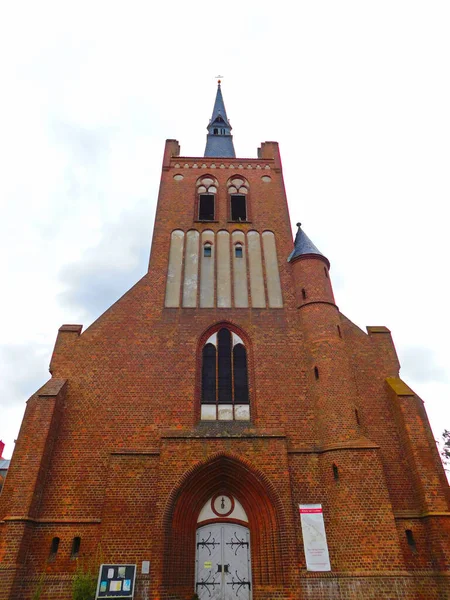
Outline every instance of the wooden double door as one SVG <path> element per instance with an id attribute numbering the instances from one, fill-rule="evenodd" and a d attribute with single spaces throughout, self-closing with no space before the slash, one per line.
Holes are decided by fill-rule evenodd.
<path id="1" fill-rule="evenodd" d="M 196 542 L 196 573 L 195 590 L 201 600 L 251 600 L 252 594 L 250 548 L 250 536 L 248 528 L 237 524 L 229 523 L 215 523 L 197 528 Z"/>

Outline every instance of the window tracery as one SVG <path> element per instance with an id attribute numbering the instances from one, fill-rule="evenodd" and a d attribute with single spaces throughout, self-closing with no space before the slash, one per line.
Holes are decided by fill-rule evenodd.
<path id="1" fill-rule="evenodd" d="M 249 420 L 250 416 L 249 407 L 249 392 L 248 379 L 247 352 L 243 341 L 239 335 L 224 327 L 210 335 L 202 349 L 201 398 L 201 420 Z"/>
<path id="2" fill-rule="evenodd" d="M 230 221 L 248 221 L 248 208 L 247 204 L 249 188 L 249 183 L 243 176 L 234 176 L 228 180 L 227 187 L 230 200 Z"/>
<path id="3" fill-rule="evenodd" d="M 218 189 L 218 180 L 208 175 L 205 175 L 197 180 L 196 188 L 197 186 L 198 206 L 198 220 L 203 221 L 211 221 L 215 220 L 216 210 L 216 196 Z"/>

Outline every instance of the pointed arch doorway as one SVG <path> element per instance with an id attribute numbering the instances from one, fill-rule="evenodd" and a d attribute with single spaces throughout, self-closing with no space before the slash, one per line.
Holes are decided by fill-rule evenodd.
<path id="1" fill-rule="evenodd" d="M 195 591 L 202 600 L 237 598 L 250 600 L 261 587 L 271 586 L 273 591 L 282 591 L 285 585 L 289 585 L 282 558 L 283 541 L 288 535 L 282 505 L 271 483 L 264 474 L 244 459 L 227 453 L 218 453 L 198 463 L 186 472 L 179 484 L 173 491 L 167 505 L 164 520 L 165 532 L 162 571 L 162 593 L 187 597 Z M 235 558 L 228 560 L 228 553 L 211 559 L 205 545 L 205 554 L 197 553 L 197 544 L 206 541 L 209 534 L 206 530 L 197 531 L 202 527 L 214 524 L 220 527 L 211 532 L 217 544 L 208 548 L 218 550 L 217 541 L 226 549 L 235 551 L 240 541 L 240 550 L 248 551 L 248 556 L 240 552 L 240 557 L 248 561 L 249 569 L 249 578 L 242 581 L 249 581 L 251 585 L 242 585 L 236 597 L 238 586 L 233 589 L 232 577 L 237 581 L 236 566 L 231 574 Z M 212 498 L 227 495 L 239 501 L 248 518 L 247 522 L 236 514 L 202 515 L 202 509 Z M 220 586 L 196 586 L 210 575 L 210 582 L 213 578 L 213 573 L 202 574 L 203 570 L 218 572 L 218 568 L 222 569 L 224 583 Z M 224 521 L 241 526 L 245 529 L 219 529 Z M 225 574 L 225 567 L 229 563 L 230 579 Z M 211 561 L 211 568 L 204 566 Z"/>

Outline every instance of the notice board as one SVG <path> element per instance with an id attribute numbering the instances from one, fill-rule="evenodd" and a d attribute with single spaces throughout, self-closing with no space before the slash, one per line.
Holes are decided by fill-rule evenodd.
<path id="1" fill-rule="evenodd" d="M 136 571 L 136 564 L 101 564 L 99 571 L 99 575 L 96 596 L 96 600 L 116 598 L 116 600 L 133 598 L 135 585 Z"/>

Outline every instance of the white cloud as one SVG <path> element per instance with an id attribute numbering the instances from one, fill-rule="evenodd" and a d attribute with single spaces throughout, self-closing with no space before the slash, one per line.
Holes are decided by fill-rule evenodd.
<path id="1" fill-rule="evenodd" d="M 0 27 L 0 63 L 3 92 L 0 101 L 0 196 L 2 205 L 0 266 L 4 287 L 0 306 L 3 318 L 2 346 L 29 349 L 25 361 L 41 361 L 43 374 L 60 324 L 95 317 L 142 274 L 150 241 L 164 138 L 179 138 L 183 155 L 202 155 L 214 96 L 214 75 L 225 74 L 223 90 L 239 156 L 254 156 L 261 140 L 279 140 L 292 221 L 301 221 L 312 240 L 330 258 L 337 301 L 342 311 L 360 326 L 380 323 L 391 327 L 405 372 L 421 386 L 435 433 L 450 425 L 449 382 L 441 376 L 448 368 L 450 327 L 446 318 L 448 237 L 446 216 L 450 187 L 447 172 L 450 156 L 450 85 L 447 73 L 450 39 L 447 33 L 450 9 L 447 2 L 420 3 L 386 0 L 371 4 L 348 0 L 340 2 L 230 2 L 224 7 L 203 1 L 166 3 L 128 2 L 126 6 L 102 2 L 22 2 L 10 4 L 3 12 Z M 8 384 L 13 407 L 27 399 L 30 379 L 9 361 Z M 17 432 L 21 412 L 3 408 L 0 436 L 9 435 L 7 453 Z M 116 266 L 106 257 L 114 239 Z"/>

